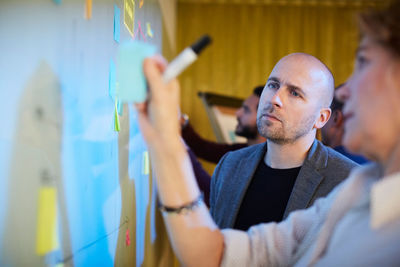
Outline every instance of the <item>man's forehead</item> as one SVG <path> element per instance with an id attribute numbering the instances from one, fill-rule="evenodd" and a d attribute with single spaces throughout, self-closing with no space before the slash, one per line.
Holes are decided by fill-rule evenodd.
<path id="1" fill-rule="evenodd" d="M 278 82 L 282 84 L 286 84 L 297 87 L 302 88 L 308 88 L 324 79 L 324 74 L 322 69 L 315 64 L 309 60 L 300 58 L 290 57 L 292 58 L 285 58 L 280 61 L 276 64 L 269 77 L 268 80 L 273 80 Z"/>
<path id="2" fill-rule="evenodd" d="M 270 75 L 269 76 L 267 81 L 272 81 L 277 82 L 281 84 L 292 85 L 292 86 L 301 87 L 307 86 L 308 85 L 304 83 L 309 83 L 311 80 L 311 78 L 308 71 L 305 71 L 296 67 L 294 67 L 286 65 L 277 65 L 272 71 Z"/>

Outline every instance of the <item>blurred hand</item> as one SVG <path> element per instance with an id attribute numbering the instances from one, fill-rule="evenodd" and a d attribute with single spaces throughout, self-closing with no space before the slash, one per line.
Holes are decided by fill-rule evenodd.
<path id="1" fill-rule="evenodd" d="M 180 90 L 178 81 L 174 79 L 166 83 L 163 80 L 162 76 L 167 64 L 165 59 L 158 55 L 153 57 L 145 59 L 143 65 L 144 73 L 149 85 L 149 96 L 147 102 L 135 105 L 138 111 L 139 124 L 143 135 L 149 146 L 153 146 L 154 147 L 161 142 L 161 144 L 166 144 L 176 140 L 180 141 L 179 106 L 180 99 L 179 101 Z"/>

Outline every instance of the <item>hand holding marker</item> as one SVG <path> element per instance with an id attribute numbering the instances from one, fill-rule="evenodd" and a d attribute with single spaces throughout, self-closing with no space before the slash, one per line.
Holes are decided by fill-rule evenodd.
<path id="1" fill-rule="evenodd" d="M 209 36 L 205 35 L 192 45 L 183 50 L 165 69 L 162 75 L 162 80 L 167 83 L 176 77 L 192 63 L 196 60 L 199 54 L 211 41 Z M 145 101 L 138 102 L 134 103 L 139 114 L 139 122 L 142 133 L 149 145 L 153 143 L 153 138 L 158 139 L 156 132 L 160 133 L 163 131 L 155 130 L 155 128 L 162 129 L 168 124 L 167 128 L 169 128 L 171 124 L 169 120 L 160 119 L 160 116 L 155 116 L 158 120 L 151 122 L 150 120 L 148 108 L 155 105 L 147 105 L 152 102 L 151 97 L 148 93 Z M 162 118 L 167 118 L 165 117 L 173 118 L 177 109 L 173 108 L 169 104 L 161 105 L 161 108 L 156 108 L 154 113 L 163 114 Z M 155 79 L 159 82 L 160 76 Z M 147 84 L 147 90 L 150 89 Z M 165 103 L 165 100 L 160 102 Z M 155 67 L 153 66 L 153 72 Z M 150 88 L 152 89 L 157 89 L 157 88 Z"/>

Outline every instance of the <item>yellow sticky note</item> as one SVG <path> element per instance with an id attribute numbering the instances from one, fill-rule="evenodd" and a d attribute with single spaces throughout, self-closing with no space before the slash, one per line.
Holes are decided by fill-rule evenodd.
<path id="1" fill-rule="evenodd" d="M 125 25 L 132 37 L 134 37 L 134 27 L 135 9 L 135 1 L 133 0 L 124 0 L 124 23 Z"/>
<path id="2" fill-rule="evenodd" d="M 115 122 L 114 127 L 114 131 L 115 131 L 119 132 L 120 130 L 120 124 L 118 112 L 118 101 L 116 97 L 115 102 L 115 108 L 114 112 L 115 118 L 114 117 Z"/>
<path id="3" fill-rule="evenodd" d="M 44 255 L 52 251 L 59 249 L 58 233 L 57 228 L 57 193 L 55 187 L 41 187 L 39 191 L 38 208 L 37 230 L 36 249 L 36 253 L 39 255 Z"/>
<path id="4" fill-rule="evenodd" d="M 92 15 L 92 0 L 85 0 L 85 19 L 91 19 Z"/>
<path id="5" fill-rule="evenodd" d="M 142 162 L 143 163 L 142 168 L 142 174 L 145 175 L 149 175 L 149 168 L 150 170 L 149 163 L 149 156 L 148 151 L 144 151 L 143 153 L 143 157 Z"/>
<path id="6" fill-rule="evenodd" d="M 153 32 L 151 28 L 151 24 L 150 23 L 146 23 L 147 31 L 147 35 L 151 37 L 152 39 L 153 37 Z"/>

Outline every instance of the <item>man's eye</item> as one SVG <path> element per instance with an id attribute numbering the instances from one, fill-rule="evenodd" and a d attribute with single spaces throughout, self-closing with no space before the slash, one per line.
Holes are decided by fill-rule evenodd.
<path id="1" fill-rule="evenodd" d="M 279 87 L 277 83 L 268 83 L 267 87 L 268 85 L 268 88 L 273 89 L 278 89 Z"/>
<path id="2" fill-rule="evenodd" d="M 357 67 L 361 69 L 362 68 L 368 63 L 368 61 L 364 56 L 360 55 L 358 55 L 356 59 L 356 63 Z"/>
<path id="3" fill-rule="evenodd" d="M 298 97 L 301 95 L 294 90 L 292 90 L 291 93 L 293 96 Z"/>

